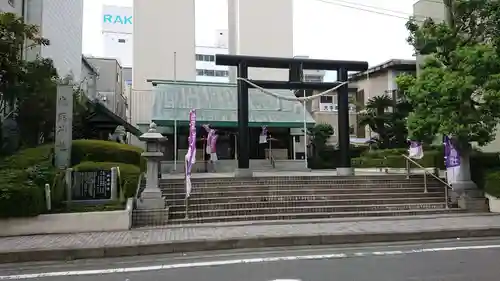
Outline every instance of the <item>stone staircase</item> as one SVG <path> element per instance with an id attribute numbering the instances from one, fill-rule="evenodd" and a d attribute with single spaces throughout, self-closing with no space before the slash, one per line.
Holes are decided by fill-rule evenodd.
<path id="1" fill-rule="evenodd" d="M 275 167 L 273 167 L 269 159 L 251 159 L 249 163 L 251 170 L 256 172 L 263 171 L 269 172 L 270 171 L 310 171 L 305 166 L 304 160 L 275 160 Z M 174 171 L 174 165 L 173 161 L 161 161 L 161 170 L 163 174 L 184 174 L 184 167 L 181 161 L 177 163 L 176 171 Z M 216 171 L 219 173 L 233 173 L 238 165 L 236 160 L 219 160 L 217 162 Z M 193 173 L 203 173 L 206 169 L 205 163 L 202 161 L 197 161 L 193 167 Z"/>
<path id="2" fill-rule="evenodd" d="M 428 192 L 424 194 L 424 180 L 422 175 L 413 175 L 409 180 L 403 175 L 374 175 L 370 176 L 341 177 L 335 176 L 290 176 L 251 178 L 192 178 L 193 187 L 186 212 L 184 179 L 161 179 L 160 186 L 169 207 L 169 224 L 247 221 L 337 218 L 375 216 L 401 216 L 460 212 L 457 208 L 446 208 L 443 184 L 437 180 L 428 178 Z"/>

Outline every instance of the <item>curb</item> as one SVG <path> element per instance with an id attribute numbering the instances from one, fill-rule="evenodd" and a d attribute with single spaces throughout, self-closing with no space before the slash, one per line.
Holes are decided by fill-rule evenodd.
<path id="1" fill-rule="evenodd" d="M 80 259 L 103 258 L 177 253 L 188 252 L 222 250 L 277 247 L 298 246 L 307 246 L 366 243 L 389 242 L 459 238 L 471 238 L 500 236 L 500 228 L 479 228 L 473 229 L 444 230 L 394 233 L 377 233 L 321 235 L 292 236 L 288 237 L 262 237 L 209 241 L 205 240 L 181 242 L 171 242 L 152 244 L 144 244 L 125 246 L 94 248 L 76 248 L 37 250 L 25 250 L 9 252 L 0 252 L 0 263 L 32 262 L 39 261 L 64 261 Z"/>
<path id="2" fill-rule="evenodd" d="M 412 215 L 385 217 L 363 217 L 341 218 L 337 218 L 333 219 L 329 218 L 323 219 L 309 219 L 311 220 L 298 219 L 293 221 L 293 225 L 310 224 L 333 223 L 343 222 L 388 221 L 413 220 L 424 220 L 440 218 L 486 217 L 495 216 L 500 216 L 500 213 L 476 213 L 461 212 L 457 213 L 450 213 L 426 215 L 420 215 L 418 216 Z M 198 228 L 221 227 L 236 227 L 245 226 L 268 225 L 290 225 L 290 221 L 286 220 L 278 220 L 260 221 L 255 221 L 228 222 L 218 223 L 203 223 L 181 224 L 177 225 L 175 224 L 169 225 L 169 228 Z M 140 227 L 141 230 L 148 229 L 155 229 L 155 227 Z"/>

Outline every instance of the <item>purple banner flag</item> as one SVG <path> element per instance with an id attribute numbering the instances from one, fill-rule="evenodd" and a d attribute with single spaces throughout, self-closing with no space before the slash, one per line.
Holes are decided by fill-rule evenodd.
<path id="1" fill-rule="evenodd" d="M 460 166 L 460 156 L 458 151 L 454 146 L 451 141 L 451 140 L 448 136 L 444 136 L 444 154 L 445 164 L 446 168 L 451 168 Z"/>
<path id="2" fill-rule="evenodd" d="M 185 171 L 186 193 L 186 198 L 190 196 L 191 190 L 192 189 L 191 182 L 191 173 L 192 167 L 195 162 L 196 156 L 196 110 L 192 109 L 189 114 L 189 129 L 188 146 L 188 150 L 185 157 Z"/>
<path id="3" fill-rule="evenodd" d="M 421 143 L 417 141 L 413 141 L 409 140 L 410 144 L 410 147 L 408 151 L 409 153 L 409 157 L 413 159 L 422 159 L 424 155 L 423 148 Z"/>

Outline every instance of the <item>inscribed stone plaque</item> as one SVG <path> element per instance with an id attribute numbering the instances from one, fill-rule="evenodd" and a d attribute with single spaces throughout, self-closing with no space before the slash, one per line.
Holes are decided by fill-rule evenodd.
<path id="1" fill-rule="evenodd" d="M 73 179 L 72 200 L 84 200 L 107 199 L 111 198 L 111 170 L 98 170 L 100 171 L 73 172 Z"/>
<path id="2" fill-rule="evenodd" d="M 73 106 L 73 87 L 70 85 L 59 85 L 57 89 L 56 119 L 55 134 L 55 166 L 62 169 L 68 168 L 70 164 L 72 137 L 72 128 Z"/>

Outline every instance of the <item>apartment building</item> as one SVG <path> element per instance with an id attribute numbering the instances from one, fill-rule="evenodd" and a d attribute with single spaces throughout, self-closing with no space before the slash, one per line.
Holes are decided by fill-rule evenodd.
<path id="1" fill-rule="evenodd" d="M 96 94 L 95 99 L 99 100 L 103 104 L 112 112 L 122 119 L 124 120 L 128 120 L 127 111 L 128 103 L 124 93 L 124 80 L 122 76 L 122 67 L 116 58 L 88 57 L 85 59 L 94 67 L 98 74 L 98 78 L 96 80 Z"/>
<path id="2" fill-rule="evenodd" d="M 389 95 L 393 96 L 397 89 L 396 78 L 403 73 L 409 73 L 416 74 L 417 61 L 413 60 L 392 59 L 390 60 L 370 68 L 367 71 L 354 74 L 350 78 L 352 82 L 350 85 L 357 88 L 357 91 L 354 99 L 358 105 L 364 105 L 372 98 L 376 97 L 376 96 Z M 368 128 L 361 128 L 357 126 L 356 133 L 358 137 L 363 137 L 370 138 L 374 136 L 374 133 Z"/>
<path id="3" fill-rule="evenodd" d="M 90 98 L 88 99 L 94 100 L 95 99 L 97 95 L 97 91 L 96 86 L 99 73 L 96 68 L 92 65 L 86 57 L 82 55 L 81 81 L 81 88 L 85 94 Z"/>
<path id="4" fill-rule="evenodd" d="M 313 100 L 306 105 L 308 110 L 318 125 L 319 123 L 328 124 L 332 126 L 334 133 L 328 141 L 328 144 L 333 145 L 337 144 L 338 140 L 338 112 L 337 91 L 333 92 Z M 358 135 L 357 129 L 357 118 L 355 101 L 357 92 L 357 88 L 353 86 L 349 86 L 348 91 L 352 101 L 354 101 L 350 104 L 349 113 L 350 135 L 352 137 L 365 137 L 362 135 Z M 312 95 L 317 94 L 322 91 L 315 91 L 310 94 Z"/>

